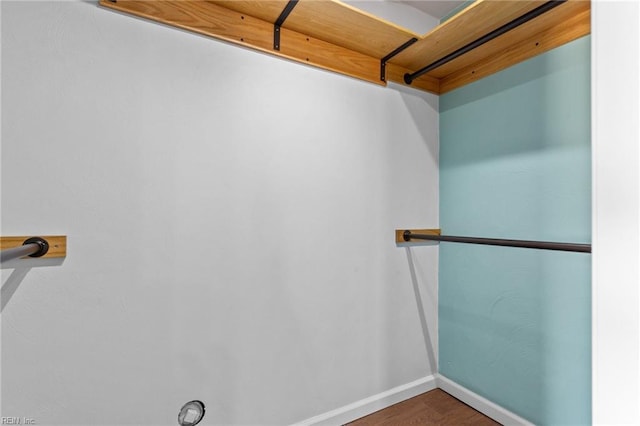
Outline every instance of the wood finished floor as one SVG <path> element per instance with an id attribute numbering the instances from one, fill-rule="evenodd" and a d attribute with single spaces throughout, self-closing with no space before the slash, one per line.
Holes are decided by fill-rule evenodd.
<path id="1" fill-rule="evenodd" d="M 347 424 L 351 426 L 391 426 L 414 425 L 470 425 L 491 426 L 500 424 L 453 397 L 440 389 L 435 389 L 372 414 Z"/>

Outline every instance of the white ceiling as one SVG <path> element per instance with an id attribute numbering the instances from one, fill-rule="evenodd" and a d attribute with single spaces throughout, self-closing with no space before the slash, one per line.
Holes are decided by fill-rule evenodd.
<path id="1" fill-rule="evenodd" d="M 352 5 L 358 9 L 400 26 L 417 34 L 423 34 L 435 27 L 438 23 L 438 19 L 409 5 L 396 0 L 341 0 L 345 3 Z"/>
<path id="2" fill-rule="evenodd" d="M 341 0 L 361 10 L 362 10 L 406 28 L 418 34 L 424 34 L 437 26 L 441 18 L 468 1 L 462 0 Z"/>
<path id="3" fill-rule="evenodd" d="M 456 8 L 465 3 L 465 0 L 390 0 L 395 1 L 409 5 L 430 15 L 439 19 L 443 17 Z"/>

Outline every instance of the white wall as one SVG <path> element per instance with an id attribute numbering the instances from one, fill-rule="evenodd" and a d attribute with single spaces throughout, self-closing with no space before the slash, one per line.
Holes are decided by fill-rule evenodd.
<path id="1" fill-rule="evenodd" d="M 3 283 L 13 280 L 20 284 L 2 312 L 2 415 L 34 418 L 39 425 L 174 425 L 179 407 L 188 400 L 200 399 L 208 406 L 204 424 L 286 424 L 320 414 L 434 373 L 425 336 L 436 346 L 436 249 L 411 249 L 428 328 L 424 332 L 406 251 L 393 244 L 394 228 L 438 226 L 437 97 L 414 91 L 385 88 L 278 59 L 105 10 L 92 3 L 2 1 L 2 235 L 67 234 L 69 241 L 67 258 L 61 266 L 32 268 L 21 282 L 12 270 L 3 270 Z"/>
<path id="2" fill-rule="evenodd" d="M 593 376 L 593 423 L 601 425 L 640 424 L 640 154 L 640 84 L 638 77 L 640 70 L 640 6 L 636 1 L 592 2 L 592 36 L 593 202 Z"/>

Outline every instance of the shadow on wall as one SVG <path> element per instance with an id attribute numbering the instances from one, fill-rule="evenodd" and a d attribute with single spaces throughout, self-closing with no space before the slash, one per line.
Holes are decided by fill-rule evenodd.
<path id="1" fill-rule="evenodd" d="M 433 138 L 438 138 L 438 133 L 431 128 L 428 121 L 424 115 L 424 103 L 433 111 L 437 112 L 439 108 L 439 96 L 434 94 L 429 93 L 391 82 L 387 85 L 400 93 L 401 98 L 406 106 L 406 111 L 411 116 L 422 139 L 429 150 L 431 157 L 437 161 L 438 157 L 438 143 L 431 143 Z"/>
<path id="2" fill-rule="evenodd" d="M 60 266 L 64 262 L 64 258 L 44 258 L 40 259 L 34 258 L 29 258 L 27 259 L 16 259 L 2 264 L 2 269 L 14 269 L 7 279 L 2 285 L 0 296 L 1 305 L 0 312 L 4 311 L 5 308 L 21 284 L 32 268 L 37 267 Z"/>
<path id="3" fill-rule="evenodd" d="M 434 341 L 429 330 L 427 320 L 425 314 L 425 308 L 423 302 L 423 298 L 421 293 L 412 252 L 410 247 L 405 247 L 406 255 L 414 293 L 423 336 L 428 359 L 429 370 L 434 374 L 437 373 L 437 365 Z M 426 287 L 427 291 L 426 298 L 431 301 L 436 300 L 436 294 L 428 291 L 432 287 L 428 285 Z"/>
<path id="4" fill-rule="evenodd" d="M 568 45 L 563 46 L 446 94 L 440 97 L 440 129 L 447 134 L 447 144 L 441 147 L 440 152 L 448 158 L 445 167 L 495 160 L 500 157 L 516 155 L 528 152 L 573 147 L 584 147 L 584 140 L 590 141 L 590 124 L 583 122 L 585 117 L 590 117 L 590 70 L 584 67 L 584 57 L 590 58 L 590 37 L 586 36 Z M 480 135 L 474 134 L 476 123 L 490 123 L 490 127 Z M 462 115 L 470 116 L 470 125 L 454 121 Z M 517 105 L 525 105 L 524 109 Z"/>
<path id="5" fill-rule="evenodd" d="M 446 101 L 441 106 L 440 112 L 445 112 L 451 109 L 495 95 L 505 91 L 509 91 L 517 87 L 545 77 L 558 72 L 567 71 L 571 71 L 575 66 L 575 61 L 568 60 L 558 61 L 548 54 L 557 53 L 552 51 L 547 54 L 535 57 L 505 70 L 497 74 L 490 75 L 480 80 L 481 84 L 472 83 L 468 85 L 452 91 L 446 94 Z M 574 57 L 581 57 L 572 50 L 565 52 Z M 585 45 L 589 46 L 588 40 L 590 36 L 586 36 L 583 40 Z"/>

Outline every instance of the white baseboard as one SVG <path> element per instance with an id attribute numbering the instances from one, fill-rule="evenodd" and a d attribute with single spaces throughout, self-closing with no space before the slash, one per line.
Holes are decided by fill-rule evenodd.
<path id="1" fill-rule="evenodd" d="M 438 374 L 436 380 L 437 387 L 489 417 L 504 425 L 520 425 L 533 426 L 533 424 L 526 420 L 496 404 L 443 376 Z"/>
<path id="2" fill-rule="evenodd" d="M 408 399 L 436 388 L 436 376 L 430 375 L 412 382 L 393 388 L 389 390 L 342 407 L 296 423 L 292 426 L 299 426 L 342 425 Z"/>
<path id="3" fill-rule="evenodd" d="M 533 426 L 532 423 L 466 388 L 439 374 L 425 377 L 342 407 L 296 423 L 291 426 L 331 426 L 342 425 L 388 407 L 392 405 L 437 388 L 439 388 L 494 420 L 504 425 Z"/>

